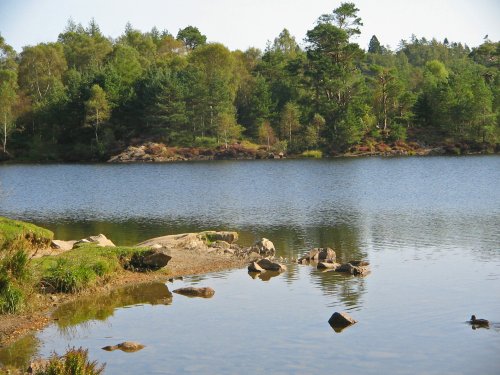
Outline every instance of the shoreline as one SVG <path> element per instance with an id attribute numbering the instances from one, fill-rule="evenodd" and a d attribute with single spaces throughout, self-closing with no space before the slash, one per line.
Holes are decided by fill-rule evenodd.
<path id="1" fill-rule="evenodd" d="M 0 316 L 0 349 L 8 346 L 30 333 L 41 330 L 53 322 L 51 316 L 55 309 L 64 304 L 73 301 L 90 294 L 105 294 L 125 286 L 136 285 L 153 282 L 166 282 L 171 278 L 199 275 L 228 270 L 242 268 L 247 265 L 248 260 L 244 258 L 231 257 L 212 254 L 185 253 L 183 255 L 174 257 L 165 268 L 158 271 L 147 272 L 143 273 L 127 271 L 112 276 L 111 280 L 105 283 L 94 286 L 81 292 L 73 294 L 57 293 L 48 295 L 38 294 L 33 295 L 32 298 L 40 299 L 35 311 L 31 313 L 18 314 L 12 314 Z"/>

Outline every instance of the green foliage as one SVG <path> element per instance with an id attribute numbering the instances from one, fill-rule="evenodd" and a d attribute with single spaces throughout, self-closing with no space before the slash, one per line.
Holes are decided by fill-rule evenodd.
<path id="1" fill-rule="evenodd" d="M 318 159 L 322 158 L 323 154 L 321 150 L 311 150 L 307 151 L 304 151 L 301 155 L 304 157 L 309 158 L 313 158 Z"/>
<path id="2" fill-rule="evenodd" d="M 220 43 L 206 43 L 206 37 L 193 25 L 179 30 L 176 37 L 155 28 L 148 32 L 142 32 L 127 24 L 122 35 L 113 40 L 104 36 L 93 19 L 86 28 L 70 20 L 56 42 L 25 47 L 18 56 L 0 35 L 0 134 L 3 148 L 20 160 L 53 161 L 102 161 L 134 141 L 149 140 L 175 146 L 217 147 L 222 142 L 246 139 L 259 142 L 270 150 L 279 137 L 285 141 L 289 152 L 300 154 L 303 150 L 320 149 L 325 152 L 344 152 L 370 137 L 382 141 L 405 138 L 401 126 L 408 130 L 407 137 L 411 140 L 429 143 L 455 142 L 472 144 L 487 143 L 483 150 L 495 148 L 500 136 L 500 97 L 499 42 L 485 40 L 483 44 L 473 49 L 456 42 L 431 40 L 414 36 L 401 42 L 395 52 L 383 47 L 375 35 L 371 38 L 367 53 L 353 39 L 361 32 L 362 21 L 355 3 L 342 3 L 330 13 L 320 16 L 317 23 L 307 31 L 304 51 L 286 28 L 262 52 L 254 47 L 244 51 L 231 51 Z M 323 120 L 320 126 L 313 118 L 317 116 Z M 285 149 L 284 142 L 275 147 Z"/>
<path id="3" fill-rule="evenodd" d="M 103 373 L 105 365 L 100 365 L 95 361 L 90 361 L 88 357 L 88 350 L 82 348 L 76 349 L 71 347 L 64 355 L 60 356 L 55 353 L 50 358 L 48 363 L 40 369 L 35 372 L 36 375 L 98 375 Z"/>

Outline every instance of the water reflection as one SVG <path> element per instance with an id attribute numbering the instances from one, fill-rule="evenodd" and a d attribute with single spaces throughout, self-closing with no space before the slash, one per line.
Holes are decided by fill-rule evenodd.
<path id="1" fill-rule="evenodd" d="M 40 345 L 40 341 L 34 333 L 25 336 L 18 340 L 14 343 L 6 347 L 0 349 L 0 374 L 1 372 L 1 365 L 7 366 L 11 366 L 19 368 L 27 368 L 31 358 L 33 358 L 37 353 L 38 349 Z"/>
<path id="2" fill-rule="evenodd" d="M 54 312 L 52 317 L 55 319 L 57 326 L 62 333 L 70 334 L 72 332 L 68 328 L 90 321 L 95 320 L 103 321 L 112 316 L 117 308 L 137 305 L 142 304 L 156 305 L 161 304 L 168 305 L 172 303 L 172 295 L 167 286 L 163 283 L 149 283 L 126 287 L 113 290 L 106 294 L 94 296 L 86 296 L 72 302 L 62 305 Z"/>

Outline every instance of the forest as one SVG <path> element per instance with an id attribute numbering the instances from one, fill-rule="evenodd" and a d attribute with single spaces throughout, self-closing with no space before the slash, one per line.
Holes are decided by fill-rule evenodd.
<path id="1" fill-rule="evenodd" d="M 316 150 L 326 155 L 337 155 L 352 149 L 381 143 L 412 142 L 422 145 L 464 144 L 473 149 L 497 153 L 500 136 L 500 84 L 499 63 L 500 43 L 485 38 L 481 45 L 472 49 L 460 42 L 429 40 L 412 35 L 409 41 L 402 39 L 394 51 L 373 35 L 366 50 L 355 42 L 363 24 L 354 3 L 343 3 L 329 14 L 321 15 L 302 41 L 298 41 L 285 29 L 262 51 L 255 48 L 231 51 L 220 43 L 207 43 L 207 38 L 197 27 L 187 26 L 175 35 L 155 27 L 145 33 L 127 24 L 122 35 L 115 39 L 104 36 L 94 19 L 85 27 L 70 20 L 55 42 L 26 46 L 19 54 L 0 36 L 0 159 L 35 161 L 103 161 L 132 144 L 149 141 L 161 142 L 168 146 L 216 148 L 243 142 L 290 154 Z"/>

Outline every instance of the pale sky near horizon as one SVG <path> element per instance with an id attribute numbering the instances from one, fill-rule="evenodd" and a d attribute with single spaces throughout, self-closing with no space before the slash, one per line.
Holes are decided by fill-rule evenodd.
<path id="1" fill-rule="evenodd" d="M 180 28 L 190 25 L 198 27 L 210 42 L 220 42 L 232 50 L 253 47 L 264 49 L 268 40 L 272 40 L 286 27 L 301 45 L 307 31 L 313 28 L 318 17 L 333 10 L 340 5 L 341 1 L 311 0 L 157 0 L 0 0 L 0 33 L 19 53 L 23 46 L 55 41 L 67 24 L 69 18 L 86 26 L 93 16 L 104 35 L 115 38 L 122 34 L 127 23 L 144 32 L 155 26 L 160 30 L 166 29 L 175 36 Z M 374 33 L 383 45 L 389 45 L 394 51 L 401 39 L 409 40 L 412 34 L 429 39 L 435 38 L 442 41 L 446 36 L 450 42 L 461 42 L 472 47 L 480 45 L 487 34 L 492 41 L 500 41 L 500 0 L 359 0 L 353 1 L 360 10 L 359 14 L 364 24 L 361 35 L 356 41 L 365 50 L 371 37 Z"/>

